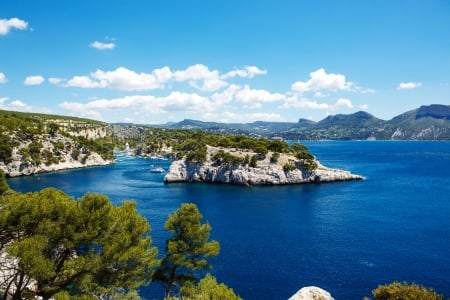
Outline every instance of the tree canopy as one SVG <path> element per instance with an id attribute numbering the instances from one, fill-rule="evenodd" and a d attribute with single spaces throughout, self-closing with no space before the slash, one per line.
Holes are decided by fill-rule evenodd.
<path id="1" fill-rule="evenodd" d="M 155 272 L 154 279 L 163 282 L 166 286 L 166 297 L 170 297 L 173 287 L 178 288 L 187 283 L 191 283 L 197 279 L 195 271 L 211 269 L 211 267 L 206 258 L 218 255 L 220 248 L 219 243 L 213 240 L 209 240 L 210 236 L 211 226 L 207 223 L 202 224 L 202 217 L 196 205 L 191 203 L 185 203 L 175 212 L 169 216 L 165 224 L 165 229 L 171 233 L 171 237 L 166 244 L 165 255 L 160 266 Z"/>
<path id="2" fill-rule="evenodd" d="M 98 194 L 87 194 L 77 200 L 54 188 L 49 188 L 33 193 L 7 193 L 0 197 L 0 235 L 1 245 L 11 259 L 2 261 L 1 269 L 9 269 L 4 275 L 0 284 L 4 292 L 3 298 L 21 299 L 32 284 L 32 295 L 40 296 L 44 299 L 59 298 L 63 296 L 124 295 L 131 293 L 140 286 L 150 283 L 152 273 L 157 264 L 157 248 L 151 247 L 150 226 L 146 220 L 136 212 L 135 202 L 126 201 L 120 206 L 113 206 L 106 196 Z"/>

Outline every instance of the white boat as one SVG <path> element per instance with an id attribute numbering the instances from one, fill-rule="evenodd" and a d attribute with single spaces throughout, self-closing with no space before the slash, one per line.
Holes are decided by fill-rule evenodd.
<path id="1" fill-rule="evenodd" d="M 156 166 L 151 165 L 150 168 L 150 172 L 153 173 L 164 173 L 165 171 L 162 167 Z"/>

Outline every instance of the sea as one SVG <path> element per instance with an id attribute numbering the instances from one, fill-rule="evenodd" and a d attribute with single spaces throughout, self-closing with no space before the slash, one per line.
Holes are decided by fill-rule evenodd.
<path id="1" fill-rule="evenodd" d="M 20 192 L 37 191 L 46 187 L 55 187 L 76 198 L 88 192 L 105 194 L 116 204 L 129 199 L 137 202 L 138 211 L 147 218 L 152 227 L 151 236 L 161 255 L 168 235 L 163 228 L 167 217 L 184 203 L 191 202 L 197 205 L 204 218 L 212 227 L 211 238 L 219 241 L 221 248 L 220 255 L 209 260 L 213 267 L 210 271 L 218 280 L 231 288 L 244 299 L 287 299 L 303 286 L 317 286 L 329 291 L 335 299 L 361 299 L 378 286 L 396 281 L 412 282 L 432 288 L 450 298 L 450 142 L 416 141 L 309 141 L 304 143 L 321 163 L 329 167 L 345 169 L 364 176 L 365 180 L 334 183 L 251 187 L 187 183 L 163 184 L 164 173 L 150 173 L 151 167 L 157 165 L 167 170 L 171 161 L 122 155 L 117 157 L 115 165 L 74 170 L 7 179 L 11 188 Z M 162 299 L 164 294 L 161 284 L 153 283 L 139 290 L 144 299 Z"/>

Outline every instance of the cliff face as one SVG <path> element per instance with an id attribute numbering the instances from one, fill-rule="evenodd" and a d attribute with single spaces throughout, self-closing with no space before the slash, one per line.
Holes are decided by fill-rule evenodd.
<path id="1" fill-rule="evenodd" d="M 84 119 L 65 117 L 61 116 L 4 111 L 0 110 L 0 168 L 10 177 L 55 171 L 59 170 L 111 164 L 114 162 L 113 151 L 113 145 L 109 137 L 110 131 L 106 123 Z"/>
<path id="2" fill-rule="evenodd" d="M 44 136 L 35 136 L 34 138 L 40 140 L 39 159 L 37 160 L 29 156 L 29 149 L 33 142 L 29 141 L 23 141 L 15 146 L 12 150 L 11 160 L 6 163 L 0 160 L 0 168 L 4 171 L 7 176 L 13 177 L 69 169 L 80 168 L 84 167 L 108 165 L 114 163 L 114 159 L 104 159 L 101 155 L 86 148 L 82 147 L 70 138 L 56 134 L 54 137 Z M 27 149 L 27 151 L 22 150 Z"/>
<path id="3" fill-rule="evenodd" d="M 352 174 L 347 171 L 327 168 L 316 161 L 318 166 L 313 170 L 308 170 L 302 167 L 301 161 L 291 156 L 285 155 L 281 157 L 279 162 L 275 163 L 271 163 L 269 159 L 270 153 L 267 158 L 258 162 L 256 167 L 251 167 L 247 164 L 216 164 L 209 160 L 203 163 L 196 163 L 188 161 L 184 159 L 174 161 L 171 165 L 164 179 L 164 183 L 181 182 L 199 182 L 220 183 L 251 186 L 249 185 L 274 185 L 291 184 L 329 182 L 340 181 L 359 180 L 364 178 L 358 175 Z M 295 165 L 295 169 L 287 170 L 282 166 L 284 161 L 291 161 Z M 214 150 L 212 147 L 208 147 L 209 157 Z"/>

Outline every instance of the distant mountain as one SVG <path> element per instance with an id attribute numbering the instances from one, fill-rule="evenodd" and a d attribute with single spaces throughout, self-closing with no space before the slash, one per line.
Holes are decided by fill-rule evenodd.
<path id="1" fill-rule="evenodd" d="M 366 112 L 362 111 L 351 114 L 345 114 L 331 115 L 318 122 L 300 118 L 297 123 L 291 122 L 270 122 L 258 121 L 250 123 L 231 123 L 205 122 L 188 119 L 173 124 L 162 126 L 169 128 L 202 130 L 220 133 L 253 135 L 267 137 L 279 136 L 285 139 L 293 140 L 344 139 L 374 139 L 437 140 L 450 140 L 450 106 L 438 104 L 423 106 L 417 109 L 403 113 L 387 121 L 378 118 Z"/>
<path id="2" fill-rule="evenodd" d="M 377 127 L 383 125 L 384 121 L 375 117 L 367 112 L 360 111 L 355 113 L 346 115 L 342 114 L 335 115 L 326 117 L 326 118 L 319 122 L 313 127 L 318 128 L 343 127 L 345 128 L 352 127 L 370 127 L 375 126 Z"/>
<path id="3" fill-rule="evenodd" d="M 386 122 L 384 128 L 386 132 L 390 134 L 391 139 L 401 139 L 424 140 L 450 140 L 450 106 L 442 105 L 431 105 L 427 106 L 421 106 L 420 108 L 406 112 Z"/>

